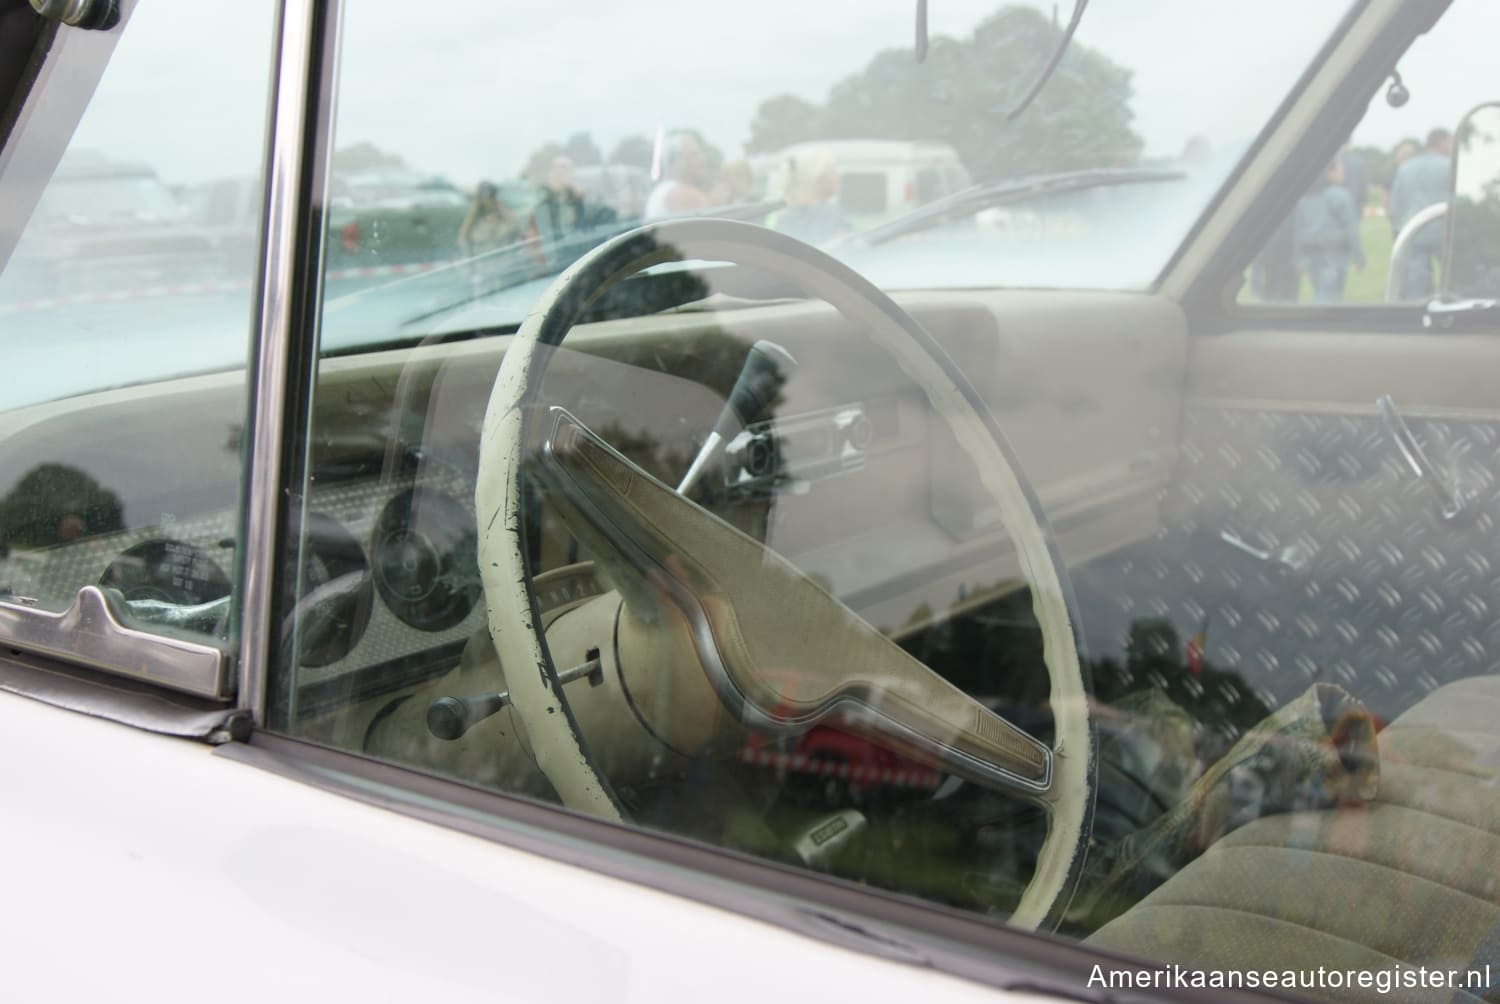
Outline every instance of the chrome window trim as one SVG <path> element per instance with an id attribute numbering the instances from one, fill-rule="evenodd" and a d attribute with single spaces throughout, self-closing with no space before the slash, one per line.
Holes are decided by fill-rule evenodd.
<path id="1" fill-rule="evenodd" d="M 212 643 L 130 627 L 120 617 L 124 603 L 96 585 L 82 586 L 67 609 L 60 613 L 15 603 L 0 602 L 0 639 L 20 650 L 72 662 L 206 698 L 222 700 L 231 696 L 233 679 L 230 654 Z"/>
<path id="2" fill-rule="evenodd" d="M 317 0 L 283 0 L 277 20 L 277 52 L 266 178 L 267 184 L 259 291 L 254 327 L 257 333 L 252 353 L 248 459 L 239 578 L 241 584 L 238 705 L 248 711 L 255 725 L 264 725 L 269 667 L 273 653 L 275 588 L 282 498 L 282 460 L 285 450 L 293 340 L 300 315 L 296 290 L 300 261 L 297 253 L 304 216 L 305 165 L 315 92 L 315 46 L 320 45 L 320 14 Z"/>

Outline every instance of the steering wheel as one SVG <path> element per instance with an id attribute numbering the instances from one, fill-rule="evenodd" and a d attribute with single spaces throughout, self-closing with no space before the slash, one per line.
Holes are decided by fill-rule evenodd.
<path id="1" fill-rule="evenodd" d="M 524 465 L 542 439 L 538 472 L 557 492 L 549 500 L 582 543 L 599 559 L 623 597 L 616 643 L 645 645 L 653 666 L 668 666 L 680 687 L 712 694 L 727 717 L 752 729 L 794 735 L 833 715 L 843 727 L 938 761 L 949 772 L 1043 805 L 1050 819 L 1035 869 L 1009 922 L 1028 929 L 1058 923 L 1081 873 L 1094 805 L 1094 729 L 1069 584 L 1041 510 L 993 417 L 969 383 L 923 328 L 882 291 L 827 254 L 786 236 L 751 224 L 693 218 L 647 225 L 601 244 L 558 276 L 508 346 L 491 393 L 482 430 L 476 498 L 479 557 L 490 634 L 505 672 L 510 700 L 537 764 L 567 807 L 618 821 L 626 817 L 581 734 L 547 647 L 529 565 L 523 519 Z M 539 408 L 541 380 L 551 354 L 597 296 L 643 269 L 674 261 L 721 261 L 754 268 L 792 283 L 836 308 L 913 379 L 978 470 L 1015 548 L 1041 631 L 1055 733 L 1051 749 L 929 670 L 769 548 L 664 485 L 609 447 L 565 410 Z"/>

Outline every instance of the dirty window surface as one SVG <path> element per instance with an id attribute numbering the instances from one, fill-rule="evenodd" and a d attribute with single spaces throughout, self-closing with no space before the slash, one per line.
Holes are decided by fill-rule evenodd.
<path id="1" fill-rule="evenodd" d="M 931 10 L 926 61 L 915 59 L 911 11 L 899 3 L 877 13 L 836 4 L 717 26 L 685 11 L 649 13 L 653 36 L 627 48 L 608 44 L 605 31 L 636 31 L 636 17 L 623 12 L 589 13 L 586 36 L 571 45 L 591 51 L 587 66 L 545 57 L 561 29 L 547 18 L 526 18 L 510 38 L 528 72 L 513 76 L 484 62 L 485 46 L 502 44 L 481 10 L 454 15 L 472 40 L 422 88 L 405 88 L 387 73 L 393 35 L 412 28 L 384 6 L 347 19 L 327 210 L 325 350 L 520 322 L 550 276 L 610 235 L 646 220 L 707 213 L 764 224 L 825 248 L 885 288 L 1040 287 L 1139 289 L 1149 286 L 1341 16 L 1338 4 L 1282 17 L 1294 7 L 1234 4 L 1214 27 L 1199 24 L 1171 0 L 1118 10 L 1089 10 L 1056 72 L 1027 111 L 1004 121 L 1037 77 L 1069 16 L 1068 4 L 955 4 Z M 446 29 L 419 40 L 423 54 L 450 42 Z"/>
<path id="2" fill-rule="evenodd" d="M 229 642 L 245 407 L 245 368 L 250 348 L 275 4 L 252 1 L 216 12 L 216 30 L 238 40 L 233 46 L 203 46 L 194 37 L 200 8 L 187 0 L 148 0 L 132 6 L 106 68 L 57 165 L 0 268 L 0 334 L 5 360 L 0 389 L 0 600 L 51 610 L 65 610 L 83 586 L 100 586 L 116 598 L 116 613 L 133 627 Z M 217 183 L 245 191 L 243 217 L 208 220 L 195 209 L 194 193 Z M 0 186 L 0 206 L 19 214 L 22 200 Z"/>
<path id="3" fill-rule="evenodd" d="M 151 0 L 132 13 L 95 94 L 7 260 L 0 263 L 0 329 L 6 334 L 9 378 L 0 390 L 0 410 L 179 375 L 243 368 L 247 350 L 264 151 L 258 125 L 265 120 L 272 39 L 272 7 L 266 3 L 246 3 L 223 13 L 218 29 L 246 42 L 231 55 L 188 44 L 176 0 Z M 241 190 L 245 209 L 234 218 L 205 216 L 201 194 L 216 186 Z M 211 94 L 191 82 L 211 78 L 217 82 Z M 172 66 L 171 78 L 155 75 L 163 62 Z M 127 339 L 136 351 L 118 351 Z"/>
<path id="4" fill-rule="evenodd" d="M 1370 376 L 1393 400 L 1315 398 L 1294 354 L 1190 373 L 1181 312 L 1155 297 L 1098 294 L 1145 289 L 1344 14 L 1330 5 L 1224 4 L 1210 20 L 1167 2 L 1090 10 L 1057 75 L 1013 126 L 997 124 L 1069 12 L 1036 5 L 935 5 L 926 63 L 913 58 L 910 8 L 774 8 L 722 21 L 680 4 L 497 17 L 477 4 L 436 25 L 414 24 L 402 4 L 345 11 L 325 213 L 319 357 L 285 551 L 271 727 L 373 757 L 1014 925 L 1283 992 L 1327 999 L 1382 984 L 1431 999 L 1486 995 L 1485 950 L 1500 914 L 1489 879 L 1495 837 L 1493 535 L 1497 401 L 1470 379 L 1491 344 L 1473 337 Z M 427 72 L 389 73 L 396 50 Z"/>
<path id="5" fill-rule="evenodd" d="M 1246 269 L 1236 299 L 1245 305 L 1415 305 L 1449 294 L 1454 276 L 1443 274 L 1450 226 L 1449 200 L 1457 158 L 1466 180 L 1493 188 L 1493 129 L 1473 128 L 1466 117 L 1475 107 L 1496 99 L 1482 79 L 1490 52 L 1483 41 L 1494 11 L 1473 0 L 1456 0 L 1441 21 L 1412 45 L 1395 67 L 1399 77 L 1386 80 L 1371 97 L 1363 118 L 1306 188 Z M 1494 252 L 1482 256 L 1475 243 L 1488 250 L 1500 239 L 1492 193 L 1459 216 L 1459 288 L 1465 266 L 1493 266 Z"/>

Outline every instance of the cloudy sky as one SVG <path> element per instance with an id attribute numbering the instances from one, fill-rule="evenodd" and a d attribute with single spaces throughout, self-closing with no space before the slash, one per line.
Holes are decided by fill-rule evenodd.
<path id="1" fill-rule="evenodd" d="M 697 127 L 730 155 L 739 153 L 756 106 L 766 97 L 786 92 L 821 101 L 831 84 L 862 68 L 876 51 L 912 44 L 914 0 L 743 0 L 739 2 L 579 0 L 550 4 L 449 0 L 439 5 L 349 0 L 345 5 L 337 123 L 339 146 L 364 140 L 400 154 L 416 167 L 468 184 L 481 177 L 511 177 L 537 145 L 586 129 L 606 151 L 622 136 L 685 125 Z M 260 152 L 273 4 L 266 0 L 205 4 L 200 0 L 143 0 L 74 145 L 99 147 L 119 157 L 148 161 L 174 183 L 253 173 Z M 1325 0 L 1093 0 L 1078 38 L 1134 71 L 1136 124 L 1150 155 L 1173 156 L 1195 135 L 1222 147 L 1249 140 L 1339 19 L 1343 4 Z M 1414 99 L 1398 113 L 1378 98 L 1355 140 L 1383 145 L 1455 120 L 1477 100 L 1497 97 L 1486 51 L 1500 26 L 1500 5 L 1491 0 L 1458 0 L 1434 37 L 1422 40 L 1400 65 Z M 1002 5 L 998 0 L 929 0 L 932 32 L 962 37 Z M 148 129 L 139 128 L 143 109 L 150 109 Z M 1051 1 L 1027 0 L 1050 14 Z M 996 73 L 1021 73 L 1027 68 L 996 67 Z"/>

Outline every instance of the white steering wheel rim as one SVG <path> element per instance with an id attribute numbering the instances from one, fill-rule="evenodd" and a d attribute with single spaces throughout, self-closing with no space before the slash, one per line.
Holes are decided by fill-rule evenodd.
<path id="1" fill-rule="evenodd" d="M 829 256 L 789 237 L 750 224 L 694 218 L 645 226 L 599 245 L 556 278 L 507 347 L 487 407 L 482 430 L 476 494 L 479 562 L 490 633 L 504 670 L 511 702 L 528 736 L 532 755 L 567 807 L 621 822 L 625 816 L 589 757 L 548 654 L 533 593 L 522 518 L 524 457 L 528 414 L 546 363 L 547 349 L 560 343 L 587 306 L 607 288 L 651 265 L 676 260 L 728 261 L 776 274 L 833 305 L 903 366 L 976 464 L 981 482 L 995 500 L 1031 590 L 1034 612 L 1041 629 L 1055 726 L 1053 783 L 1047 796 L 1051 818 L 1035 870 L 1009 923 L 1030 930 L 1059 920 L 1082 866 L 1093 809 L 1094 746 L 1088 688 L 1074 619 L 1071 593 L 1041 509 L 1021 477 L 1013 454 L 981 399 L 927 333 L 883 292 Z"/>

